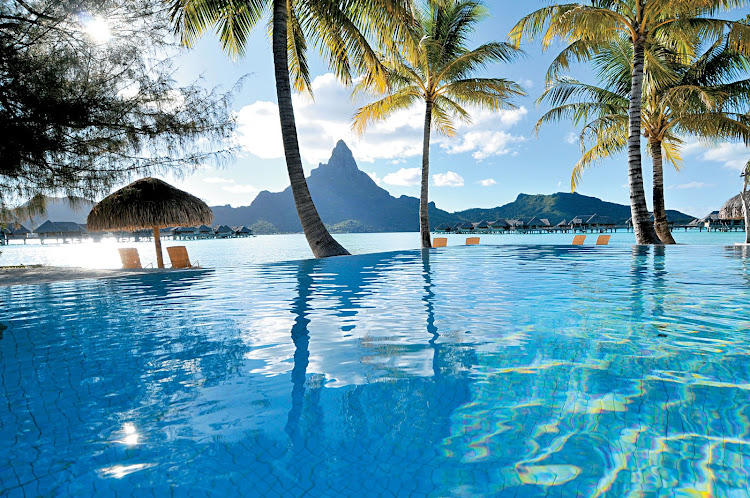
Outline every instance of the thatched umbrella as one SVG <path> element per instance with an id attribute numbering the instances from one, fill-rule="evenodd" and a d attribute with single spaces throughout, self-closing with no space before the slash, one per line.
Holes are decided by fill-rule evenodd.
<path id="1" fill-rule="evenodd" d="M 744 219 L 743 207 L 740 195 L 740 193 L 727 201 L 719 211 L 719 219 L 726 220 L 733 220 Z M 750 195 L 746 195 L 745 197 L 748 202 L 750 202 Z"/>
<path id="2" fill-rule="evenodd" d="M 212 223 L 213 213 L 206 203 L 194 196 L 176 188 L 159 179 L 149 177 L 134 182 L 111 194 L 93 207 L 87 218 L 87 228 L 91 231 L 105 231 L 125 230 L 130 231 L 146 228 L 152 228 L 155 242 L 158 267 L 164 269 L 159 229 L 163 227 L 183 225 L 192 226 Z"/>

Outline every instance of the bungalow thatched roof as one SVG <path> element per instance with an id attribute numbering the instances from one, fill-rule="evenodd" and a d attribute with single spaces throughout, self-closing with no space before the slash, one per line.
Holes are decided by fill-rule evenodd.
<path id="1" fill-rule="evenodd" d="M 473 230 L 474 228 L 474 224 L 468 221 L 462 223 L 459 228 L 463 230 Z"/>
<path id="2" fill-rule="evenodd" d="M 34 231 L 38 234 L 53 234 L 76 233 L 86 233 L 86 227 L 74 222 L 54 222 L 47 220 Z"/>
<path id="3" fill-rule="evenodd" d="M 176 188 L 159 179 L 149 177 L 134 182 L 113 193 L 94 206 L 88 216 L 88 229 L 93 231 L 112 230 L 136 230 L 141 228 L 175 226 L 175 225 L 190 226 L 212 223 L 213 213 L 206 203 L 194 196 Z"/>
<path id="4" fill-rule="evenodd" d="M 476 226 L 477 229 L 485 229 L 489 228 L 489 225 L 487 221 L 485 220 L 481 220 Z"/>
<path id="5" fill-rule="evenodd" d="M 719 219 L 726 220 L 744 220 L 743 208 L 740 194 L 737 195 L 728 200 L 722 207 L 719 212 Z M 745 198 L 747 202 L 750 202 L 750 195 L 746 194 Z"/>
<path id="6" fill-rule="evenodd" d="M 227 225 L 221 225 L 217 227 L 216 226 L 215 232 L 218 234 L 230 234 L 235 233 L 233 229 Z"/>
<path id="7" fill-rule="evenodd" d="M 495 221 L 494 221 L 492 226 L 496 229 L 501 228 L 506 228 L 510 227 L 509 223 L 504 219 L 499 219 Z"/>
<path id="8" fill-rule="evenodd" d="M 252 233 L 252 229 L 251 229 L 246 226 L 241 226 L 239 227 L 234 227 L 234 230 L 236 234 L 245 234 Z"/>
<path id="9" fill-rule="evenodd" d="M 451 225 L 450 225 L 447 223 L 443 223 L 434 228 L 436 229 L 434 230 L 443 231 L 448 231 L 451 229 Z"/>

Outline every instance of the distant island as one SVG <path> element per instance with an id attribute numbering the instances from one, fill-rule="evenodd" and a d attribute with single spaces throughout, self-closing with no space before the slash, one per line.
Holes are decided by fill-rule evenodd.
<path id="1" fill-rule="evenodd" d="M 418 231 L 418 198 L 407 196 L 395 197 L 379 186 L 365 173 L 359 170 L 351 151 L 343 141 L 338 141 L 327 164 L 320 163 L 308 179 L 309 189 L 321 217 L 332 232 L 387 232 Z M 529 220 L 533 217 L 546 218 L 554 225 L 564 219 L 569 220 L 578 215 L 596 214 L 608 217 L 622 225 L 630 216 L 630 207 L 575 193 L 559 193 L 548 195 L 519 194 L 515 201 L 498 207 L 487 209 L 475 208 L 451 213 L 436 207 L 434 203 L 430 202 L 430 221 L 433 228 L 444 223 L 452 225 L 465 221 L 478 222 L 482 220 L 493 221 L 500 218 Z M 284 191 L 276 193 L 261 191 L 249 206 L 238 207 L 224 206 L 212 206 L 218 224 L 243 225 L 251 226 L 256 234 L 302 232 L 293 203 L 291 188 L 287 187 Z M 668 210 L 669 220 L 678 223 L 688 223 L 697 217 L 673 210 Z"/>
<path id="2" fill-rule="evenodd" d="M 338 141 L 328 162 L 314 169 L 308 179 L 309 189 L 321 217 L 331 231 L 337 233 L 368 232 L 418 232 L 418 198 L 403 195 L 397 198 L 379 186 L 365 173 L 359 169 L 351 151 L 343 141 Z M 571 220 L 574 216 L 595 214 L 608 217 L 618 224 L 624 224 L 630 216 L 630 207 L 575 193 L 539 194 L 519 194 L 515 201 L 490 209 L 475 208 L 451 213 L 436 207 L 434 203 L 430 202 L 430 221 L 433 228 L 444 223 L 452 225 L 462 222 L 494 221 L 500 218 L 526 220 L 536 217 L 548 219 L 553 225 L 563 220 Z M 214 224 L 233 226 L 247 225 L 257 234 L 298 233 L 302 231 L 293 202 L 291 188 L 287 187 L 283 192 L 261 191 L 248 207 L 211 206 L 215 216 Z M 85 223 L 87 215 L 94 203 L 80 200 L 74 209 L 60 199 L 50 198 L 46 215 L 36 217 L 31 221 L 32 229 L 47 220 Z M 673 210 L 668 210 L 669 220 L 679 224 L 688 223 L 697 217 Z"/>

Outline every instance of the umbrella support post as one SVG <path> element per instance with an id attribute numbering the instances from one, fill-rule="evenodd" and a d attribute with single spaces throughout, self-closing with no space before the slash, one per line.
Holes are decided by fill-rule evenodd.
<path id="1" fill-rule="evenodd" d="M 164 265 L 161 244 L 160 235 L 160 231 L 158 227 L 153 227 L 153 233 L 155 244 L 158 268 L 164 268 Z"/>

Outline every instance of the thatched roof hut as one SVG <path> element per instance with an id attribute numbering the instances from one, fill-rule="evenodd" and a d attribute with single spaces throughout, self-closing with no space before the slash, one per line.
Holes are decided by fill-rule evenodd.
<path id="1" fill-rule="evenodd" d="M 452 226 L 447 223 L 443 223 L 434 228 L 437 231 L 450 231 Z"/>
<path id="2" fill-rule="evenodd" d="M 111 194 L 92 208 L 87 220 L 87 226 L 90 231 L 119 230 L 134 230 L 145 228 L 153 228 L 159 269 L 163 267 L 159 228 L 178 225 L 191 226 L 212 223 L 213 213 L 206 203 L 194 196 L 176 188 L 159 179 L 149 177 L 134 182 Z"/>
<path id="3" fill-rule="evenodd" d="M 508 229 L 510 226 L 508 222 L 504 219 L 501 218 L 493 222 L 492 227 L 492 228 L 496 230 L 499 229 Z"/>
<path id="4" fill-rule="evenodd" d="M 476 229 L 489 229 L 489 224 L 486 220 L 482 220 L 476 225 Z"/>
<path id="5" fill-rule="evenodd" d="M 468 221 L 462 223 L 459 228 L 462 230 L 473 230 L 474 228 L 474 224 Z"/>
<path id="6" fill-rule="evenodd" d="M 47 220 L 35 230 L 35 233 L 42 235 L 54 235 L 61 236 L 67 234 L 77 234 L 86 233 L 86 227 L 80 224 L 73 222 L 54 222 Z"/>
<path id="7" fill-rule="evenodd" d="M 741 198 L 741 194 L 737 194 L 737 195 L 728 200 L 722 207 L 719 212 L 719 219 L 726 220 L 744 220 L 743 208 Z M 750 203 L 750 194 L 746 194 L 745 198 L 748 203 Z"/>

